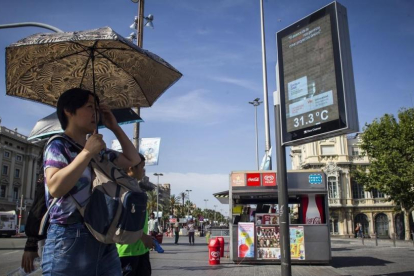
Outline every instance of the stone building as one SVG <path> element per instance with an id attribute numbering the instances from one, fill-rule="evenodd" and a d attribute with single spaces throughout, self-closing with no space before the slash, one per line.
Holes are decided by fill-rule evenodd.
<path id="1" fill-rule="evenodd" d="M 36 180 L 38 179 L 40 166 L 38 165 L 43 147 L 34 143 L 28 141 L 26 136 L 18 133 L 17 129 L 12 130 L 0 125 L 0 210 L 5 211 L 15 210 L 19 213 L 16 207 L 20 207 L 22 196 L 23 202 L 22 206 L 27 208 L 22 213 L 22 217 L 21 224 L 24 225 L 26 220 L 27 214 L 32 204 L 35 194 Z"/>
<path id="2" fill-rule="evenodd" d="M 331 234 L 335 236 L 348 237 L 353 237 L 357 223 L 361 223 L 365 236 L 372 237 L 377 233 L 379 238 L 391 238 L 395 232 L 397 239 L 404 239 L 405 232 L 403 215 L 397 211 L 395 202 L 387 201 L 387 196 L 375 190 L 371 191 L 366 191 L 363 186 L 359 184 L 352 178 L 351 173 L 355 165 L 360 165 L 365 166 L 369 164 L 368 158 L 361 155 L 361 150 L 359 147 L 361 140 L 359 133 L 348 136 L 341 136 L 297 146 L 291 147 L 290 151 L 290 155 L 292 159 L 292 169 L 320 169 L 324 171 L 327 177 L 329 202 L 330 226 Z M 412 215 L 410 215 L 410 222 L 413 221 Z"/>

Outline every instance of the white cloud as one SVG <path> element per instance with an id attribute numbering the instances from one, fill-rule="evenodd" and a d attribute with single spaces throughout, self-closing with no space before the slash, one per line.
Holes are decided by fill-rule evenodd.
<path id="1" fill-rule="evenodd" d="M 254 82 L 249 81 L 244 79 L 240 79 L 225 77 L 209 77 L 213 80 L 220 82 L 237 85 L 238 86 L 254 91 L 257 91 L 261 89 L 261 86 L 258 84 Z"/>
<path id="2" fill-rule="evenodd" d="M 142 109 L 143 118 L 147 121 L 154 120 L 154 121 L 175 122 L 194 122 L 208 124 L 215 124 L 223 120 L 227 115 L 235 113 L 240 110 L 236 108 L 207 98 L 208 90 L 198 89 L 179 97 L 174 97 L 161 100 L 150 109 Z"/>
<path id="3" fill-rule="evenodd" d="M 194 202 L 199 208 L 204 209 L 206 205 L 204 199 L 208 199 L 207 204 L 207 209 L 214 209 L 214 205 L 218 205 L 216 209 L 219 213 L 222 208 L 224 213 L 228 214 L 228 210 L 229 206 L 221 204 L 212 194 L 228 190 L 229 186 L 229 176 L 226 174 L 210 174 L 188 173 L 176 173 L 172 172 L 170 173 L 163 173 L 163 175 L 160 179 L 160 184 L 169 183 L 171 186 L 171 193 L 178 197 L 181 192 L 185 192 L 187 190 L 192 190 L 190 193 L 190 201 Z M 157 178 L 151 174 L 150 179 L 153 183 L 157 183 Z"/>

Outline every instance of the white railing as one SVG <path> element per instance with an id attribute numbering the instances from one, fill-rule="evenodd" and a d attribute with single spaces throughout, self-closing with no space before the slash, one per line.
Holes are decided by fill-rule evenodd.
<path id="1" fill-rule="evenodd" d="M 229 235 L 230 237 L 230 230 L 228 229 L 210 229 L 212 238 L 213 237 L 222 236 L 228 237 Z"/>

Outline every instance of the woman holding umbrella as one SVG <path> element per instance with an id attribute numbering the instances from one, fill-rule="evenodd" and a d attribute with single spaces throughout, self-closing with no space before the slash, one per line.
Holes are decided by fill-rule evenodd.
<path id="1" fill-rule="evenodd" d="M 107 106 L 101 105 L 99 109 L 105 126 L 113 132 L 121 144 L 123 153 L 117 153 L 113 151 L 107 150 L 101 134 L 96 133 L 95 129 L 99 120 L 95 115 L 95 105 L 99 104 L 99 100 L 89 91 L 78 88 L 74 88 L 63 93 L 59 98 L 57 105 L 57 114 L 66 139 L 55 139 L 46 148 L 44 154 L 44 167 L 46 191 L 46 199 L 49 205 L 55 197 L 60 199 L 50 210 L 50 224 L 44 249 L 42 267 L 44 275 L 122 275 L 120 262 L 115 244 L 104 244 L 96 240 L 83 223 L 82 217 L 77 210 L 74 200 L 78 201 L 82 206 L 86 203 L 91 193 L 92 175 L 89 164 L 93 156 L 104 150 L 108 154 L 103 154 L 122 169 L 134 166 L 141 161 L 138 153 L 129 139 L 117 123 L 111 111 Z M 67 139 L 79 144 L 84 149 L 79 152 Z M 87 134 L 93 134 L 87 139 Z"/>

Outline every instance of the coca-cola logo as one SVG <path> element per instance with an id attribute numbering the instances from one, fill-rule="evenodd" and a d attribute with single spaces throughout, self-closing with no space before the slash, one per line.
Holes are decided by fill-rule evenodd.
<path id="1" fill-rule="evenodd" d="M 218 258 L 220 256 L 220 252 L 218 251 L 211 251 L 210 254 L 212 258 Z"/>
<path id="2" fill-rule="evenodd" d="M 272 175 L 265 175 L 264 178 L 265 181 L 272 181 L 276 178 Z"/>
<path id="3" fill-rule="evenodd" d="M 246 179 L 247 177 L 247 186 L 260 186 L 260 173 L 248 173 Z"/>
<path id="4" fill-rule="evenodd" d="M 315 217 L 313 218 L 307 218 L 306 220 L 306 224 L 321 224 L 321 218 L 319 217 Z"/>

